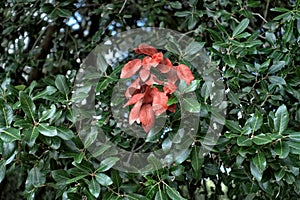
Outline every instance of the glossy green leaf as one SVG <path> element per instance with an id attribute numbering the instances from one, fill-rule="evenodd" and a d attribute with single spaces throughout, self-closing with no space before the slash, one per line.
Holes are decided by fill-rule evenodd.
<path id="1" fill-rule="evenodd" d="M 277 142 L 274 148 L 274 150 L 276 154 L 277 155 L 282 159 L 287 157 L 289 153 L 289 145 L 285 142 L 281 140 L 278 141 L 280 142 Z"/>
<path id="2" fill-rule="evenodd" d="M 119 158 L 117 157 L 110 157 L 108 158 L 107 158 L 102 161 L 101 161 L 100 165 L 96 171 L 99 172 L 104 172 L 110 169 L 111 168 L 118 162 Z"/>
<path id="3" fill-rule="evenodd" d="M 96 180 L 99 184 L 103 186 L 107 186 L 113 184 L 113 182 L 110 177 L 103 173 L 96 173 L 95 176 Z"/>
<path id="4" fill-rule="evenodd" d="M 290 140 L 296 142 L 300 142 L 300 132 L 290 132 L 292 133 L 288 133 L 290 134 L 288 135 Z"/>
<path id="5" fill-rule="evenodd" d="M 237 138 L 237 142 L 238 146 L 251 146 L 252 145 L 252 141 L 251 138 L 250 138 L 246 136 L 240 136 Z"/>
<path id="6" fill-rule="evenodd" d="M 204 42 L 200 42 L 192 41 L 192 42 L 188 44 L 189 45 L 185 48 L 184 52 L 184 56 L 187 55 L 193 55 L 197 53 L 200 53 L 201 49 L 203 48 L 205 43 Z"/>
<path id="7" fill-rule="evenodd" d="M 187 86 L 183 91 L 185 93 L 194 92 L 196 90 L 200 83 L 200 80 L 194 80 L 190 83 L 191 84 Z"/>
<path id="8" fill-rule="evenodd" d="M 225 126 L 231 131 L 234 133 L 241 133 L 242 130 L 238 122 L 236 121 L 230 120 L 226 120 L 225 122 Z"/>
<path id="9" fill-rule="evenodd" d="M 274 62 L 272 66 L 269 68 L 268 73 L 273 74 L 279 71 L 284 67 L 285 63 L 285 61 L 278 61 Z"/>
<path id="10" fill-rule="evenodd" d="M 53 137 L 57 135 L 57 131 L 56 127 L 52 126 L 47 125 L 49 124 L 44 123 L 40 123 L 37 127 L 38 130 L 42 135 L 50 137 Z"/>
<path id="11" fill-rule="evenodd" d="M 165 187 L 167 195 L 168 195 L 170 199 L 175 200 L 184 200 L 186 199 L 182 197 L 178 191 L 166 184 L 164 185 L 167 187 Z"/>
<path id="12" fill-rule="evenodd" d="M 19 95 L 21 107 L 24 112 L 28 118 L 29 117 L 32 121 L 33 122 L 35 122 L 35 118 L 34 116 L 36 108 L 36 107 L 32 100 L 28 95 L 23 92 L 20 92 Z"/>
<path id="13" fill-rule="evenodd" d="M 55 80 L 55 84 L 58 90 L 65 95 L 68 95 L 70 93 L 69 86 L 68 86 L 66 77 L 62 75 L 57 75 Z"/>
<path id="14" fill-rule="evenodd" d="M 57 136 L 64 140 L 70 140 L 75 137 L 75 135 L 72 130 L 69 129 L 64 127 L 56 127 L 57 132 Z"/>
<path id="15" fill-rule="evenodd" d="M 32 98 L 33 100 L 41 98 L 47 98 L 45 97 L 50 96 L 54 94 L 57 90 L 55 87 L 51 86 L 47 86 L 44 90 L 38 93 Z"/>
<path id="16" fill-rule="evenodd" d="M 155 199 L 153 200 L 164 200 L 168 199 L 168 198 L 165 192 L 159 188 L 160 189 L 156 192 Z"/>
<path id="17" fill-rule="evenodd" d="M 34 167 L 29 171 L 28 176 L 26 180 L 26 185 L 31 185 L 35 187 L 41 187 L 45 184 L 46 180 L 45 174 L 41 173 L 41 169 L 37 167 Z"/>
<path id="18" fill-rule="evenodd" d="M 19 129 L 11 128 L 3 128 L 5 129 L 0 129 L 0 137 L 3 142 L 9 143 L 17 140 L 21 140 L 21 136 L 20 131 Z"/>
<path id="19" fill-rule="evenodd" d="M 248 27 L 249 23 L 249 19 L 246 18 L 242 20 L 234 30 L 232 36 L 234 37 L 240 34 L 241 33 Z"/>
<path id="20" fill-rule="evenodd" d="M 2 159 L 1 161 L 0 159 L 0 184 L 2 182 L 5 177 L 6 171 L 6 160 Z"/>
<path id="21" fill-rule="evenodd" d="M 100 185 L 93 176 L 92 180 L 90 180 L 88 186 L 89 190 L 94 197 L 97 198 L 98 198 L 99 194 L 100 196 L 100 192 L 101 188 Z"/>
<path id="22" fill-rule="evenodd" d="M 283 168 L 280 169 L 280 170 L 274 173 L 276 181 L 278 182 L 279 181 L 284 177 L 285 173 L 285 169 Z"/>
<path id="23" fill-rule="evenodd" d="M 287 145 L 288 144 L 290 148 L 290 152 L 293 154 L 295 154 L 300 155 L 300 146 L 299 142 L 289 141 L 287 141 Z"/>
<path id="24" fill-rule="evenodd" d="M 252 160 L 253 164 L 262 172 L 266 169 L 267 164 L 266 159 L 264 153 L 260 152 L 259 153 L 258 152 Z"/>
<path id="25" fill-rule="evenodd" d="M 182 102 L 182 105 L 183 109 L 184 109 L 189 112 L 194 113 L 199 113 L 201 108 L 201 104 L 199 103 L 197 99 L 193 98 L 184 98 Z"/>
<path id="26" fill-rule="evenodd" d="M 282 134 L 285 129 L 287 128 L 289 121 L 289 115 L 287 109 L 287 108 L 283 103 L 277 110 L 275 114 L 274 123 L 274 129 L 275 133 Z"/>
<path id="27" fill-rule="evenodd" d="M 49 110 L 47 110 L 43 112 L 41 118 L 40 116 L 39 122 L 42 122 L 53 117 L 56 112 L 56 106 L 53 104 L 52 104 Z"/>
<path id="28" fill-rule="evenodd" d="M 281 77 L 277 76 L 268 76 L 269 81 L 274 84 L 277 85 L 286 85 L 286 81 Z"/>
<path id="29" fill-rule="evenodd" d="M 25 135 L 25 139 L 28 145 L 28 146 L 32 147 L 34 144 L 36 140 L 39 135 L 39 132 L 36 126 L 33 126 L 33 127 L 26 130 L 24 130 L 23 134 Z"/>
<path id="30" fill-rule="evenodd" d="M 255 166 L 252 160 L 250 163 L 250 171 L 253 176 L 254 176 L 257 181 L 261 181 L 262 180 L 263 172 L 260 170 L 259 169 L 256 165 Z"/>
<path id="31" fill-rule="evenodd" d="M 1 102 L 0 105 L 0 128 L 1 126 L 1 125 L 7 127 L 9 127 L 11 124 L 13 120 L 13 111 L 11 107 L 7 104 L 1 105 Z M 2 122 L 3 120 L 3 124 Z"/>
<path id="32" fill-rule="evenodd" d="M 201 157 L 200 148 L 196 146 L 194 146 L 192 150 L 191 157 L 191 164 L 195 174 L 199 179 L 200 175 L 200 171 L 202 167 L 202 165 L 204 161 L 204 159 L 202 155 Z"/>
<path id="33" fill-rule="evenodd" d="M 267 144 L 272 142 L 274 140 L 267 134 L 261 133 L 261 134 L 254 136 L 252 140 L 256 145 L 262 145 Z"/>

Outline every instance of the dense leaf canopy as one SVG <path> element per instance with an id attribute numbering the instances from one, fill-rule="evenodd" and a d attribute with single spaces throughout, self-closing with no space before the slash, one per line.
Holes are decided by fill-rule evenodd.
<path id="1" fill-rule="evenodd" d="M 300 195 L 300 5 L 300 0 L 185 0 L 181 1 L 101 0 L 2 0 L 0 10 L 0 188 L 0 199 L 174 199 L 298 199 Z M 180 72 L 181 79 L 188 79 L 188 86 L 184 81 L 178 85 L 179 94 L 185 94 L 182 101 L 159 88 L 155 92 L 156 98 L 168 95 L 168 101 L 157 100 L 156 106 L 163 105 L 166 116 L 165 129 L 158 131 L 150 131 L 144 139 L 126 134 L 126 128 L 121 129 L 118 120 L 113 117 L 113 104 L 119 101 L 112 88 L 117 85 L 121 76 L 127 78 L 121 71 L 125 64 L 144 57 L 132 51 L 124 56 L 113 54 L 119 60 L 107 68 L 104 76 L 100 77 L 93 90 L 97 109 L 95 118 L 87 113 L 80 113 L 87 117 L 76 123 L 73 109 L 75 80 L 85 59 L 97 45 L 101 44 L 119 33 L 143 27 L 159 27 L 177 31 L 194 40 L 186 49 L 180 49 L 179 40 L 171 39 L 162 52 Z M 120 157 L 109 144 L 98 146 L 96 154 L 103 157 L 97 160 L 87 147 L 91 145 L 94 135 L 88 135 L 85 140 L 79 137 L 78 128 L 82 123 L 89 127 L 95 122 L 118 148 L 131 152 L 168 151 L 175 146 L 177 153 L 172 155 L 173 162 L 164 166 L 161 161 L 151 154 L 147 159 L 153 170 L 141 174 L 119 170 L 115 167 L 120 161 Z M 226 95 L 226 117 L 216 113 L 210 100 L 212 87 L 185 58 L 189 55 L 198 55 L 205 50 L 211 66 L 216 66 Z M 225 127 L 217 135 L 217 143 L 212 145 L 204 139 L 206 132 L 216 125 L 209 122 L 212 117 Z M 195 126 L 199 127 L 192 137 L 191 145 L 184 146 L 188 133 L 186 129 L 179 126 L 181 120 L 188 127 Z M 172 105 L 178 105 L 173 113 L 166 110 Z M 178 54 L 168 52 L 178 48 Z M 135 124 L 133 129 L 139 129 L 141 125 Z M 188 120 L 199 116 L 199 121 Z M 191 68 L 194 78 L 190 73 L 186 67 Z M 134 75 L 125 70 L 128 76 Z M 160 117 L 155 123 L 161 122 Z M 122 101 L 122 107 L 127 101 Z"/>

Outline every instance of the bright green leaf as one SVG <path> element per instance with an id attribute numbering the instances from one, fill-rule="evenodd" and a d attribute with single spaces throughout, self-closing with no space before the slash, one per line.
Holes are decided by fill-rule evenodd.
<path id="1" fill-rule="evenodd" d="M 16 140 L 21 140 L 21 136 L 20 131 L 19 129 L 11 128 L 7 128 L 3 129 L 0 129 L 0 137 L 4 142 L 8 143 L 12 142 Z"/>

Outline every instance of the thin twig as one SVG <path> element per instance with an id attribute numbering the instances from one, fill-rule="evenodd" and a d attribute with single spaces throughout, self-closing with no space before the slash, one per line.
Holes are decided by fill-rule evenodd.
<path id="1" fill-rule="evenodd" d="M 253 15 L 259 16 L 266 24 L 267 22 L 267 21 L 261 14 L 257 13 L 253 13 Z"/>
<path id="2" fill-rule="evenodd" d="M 264 19 L 266 19 L 268 14 L 269 4 L 270 4 L 270 0 L 267 0 L 266 8 L 264 14 Z"/>
<path id="3" fill-rule="evenodd" d="M 119 14 L 122 12 L 125 7 L 125 6 L 127 2 L 127 0 L 125 0 L 119 12 Z"/>

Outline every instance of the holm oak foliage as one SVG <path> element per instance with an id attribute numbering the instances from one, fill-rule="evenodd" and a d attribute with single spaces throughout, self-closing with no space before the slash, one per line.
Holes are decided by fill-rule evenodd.
<path id="1" fill-rule="evenodd" d="M 134 59 L 125 64 L 121 72 L 120 78 L 129 78 L 134 75 L 138 75 L 136 79 L 132 82 L 125 92 L 125 97 L 130 100 L 123 107 L 133 105 L 129 115 L 129 123 L 131 126 L 134 122 L 141 123 L 145 132 L 148 133 L 155 123 L 155 118 L 168 110 L 172 112 L 176 111 L 176 105 L 174 104 L 168 106 L 168 100 L 177 89 L 176 82 L 179 80 L 184 80 L 188 85 L 195 79 L 189 67 L 183 64 L 181 64 L 174 66 L 170 60 L 164 57 L 162 52 L 158 52 L 158 50 L 151 46 L 146 44 L 141 44 L 136 48 L 134 49 L 137 54 L 146 55 L 141 59 Z M 166 77 L 166 81 L 160 80 L 155 74 L 151 72 L 151 68 L 156 68 L 160 73 Z M 162 86 L 160 91 L 158 86 Z"/>

